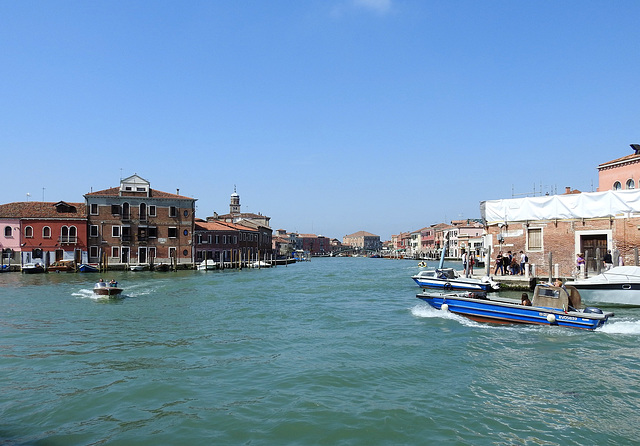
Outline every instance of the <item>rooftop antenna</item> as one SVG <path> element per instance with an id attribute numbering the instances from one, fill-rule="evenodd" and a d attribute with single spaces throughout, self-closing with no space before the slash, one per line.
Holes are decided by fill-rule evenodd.
<path id="1" fill-rule="evenodd" d="M 45 189 L 43 186 L 42 191 L 42 202 L 45 202 Z"/>

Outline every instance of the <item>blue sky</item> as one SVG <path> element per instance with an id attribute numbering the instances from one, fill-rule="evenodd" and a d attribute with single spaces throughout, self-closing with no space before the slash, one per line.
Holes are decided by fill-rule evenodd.
<path id="1" fill-rule="evenodd" d="M 336 237 L 365 229 L 382 237 L 453 219 L 479 217 L 479 202 L 538 190 L 563 192 L 565 185 L 585 192 L 597 189 L 597 165 L 631 153 L 629 143 L 640 143 L 640 37 L 637 29 L 640 1 L 317 0 L 208 1 L 0 1 L 0 149 L 2 156 L 0 203 L 43 199 L 47 201 L 83 201 L 83 194 L 118 185 L 120 178 L 136 173 L 150 181 L 153 188 L 195 197 L 199 217 L 228 212 L 229 198 L 236 184 L 243 210 L 270 215 L 273 228 Z"/>

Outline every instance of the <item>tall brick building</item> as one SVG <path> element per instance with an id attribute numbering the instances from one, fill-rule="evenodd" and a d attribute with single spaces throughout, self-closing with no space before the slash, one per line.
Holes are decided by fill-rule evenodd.
<path id="1" fill-rule="evenodd" d="M 193 264 L 193 241 L 195 205 L 196 199 L 152 189 L 149 182 L 135 174 L 120 181 L 120 186 L 84 195 L 88 212 L 88 245 L 90 262 L 105 261 L 109 264 L 128 263 L 136 264 L 159 263 Z"/>

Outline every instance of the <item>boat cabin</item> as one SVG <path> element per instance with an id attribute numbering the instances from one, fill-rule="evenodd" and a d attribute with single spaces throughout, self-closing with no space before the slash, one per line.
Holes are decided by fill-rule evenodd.
<path id="1" fill-rule="evenodd" d="M 568 312 L 571 309 L 582 309 L 581 297 L 577 289 L 572 286 L 564 286 L 560 287 L 543 284 L 536 286 L 532 302 L 533 306 L 561 309 Z"/>

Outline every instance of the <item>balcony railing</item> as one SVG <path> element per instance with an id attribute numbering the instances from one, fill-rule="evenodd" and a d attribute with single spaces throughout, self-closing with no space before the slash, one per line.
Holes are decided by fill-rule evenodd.
<path id="1" fill-rule="evenodd" d="M 78 242 L 77 238 L 78 240 L 77 236 L 60 236 L 58 239 L 59 244 L 60 243 L 64 243 L 75 244 Z"/>

